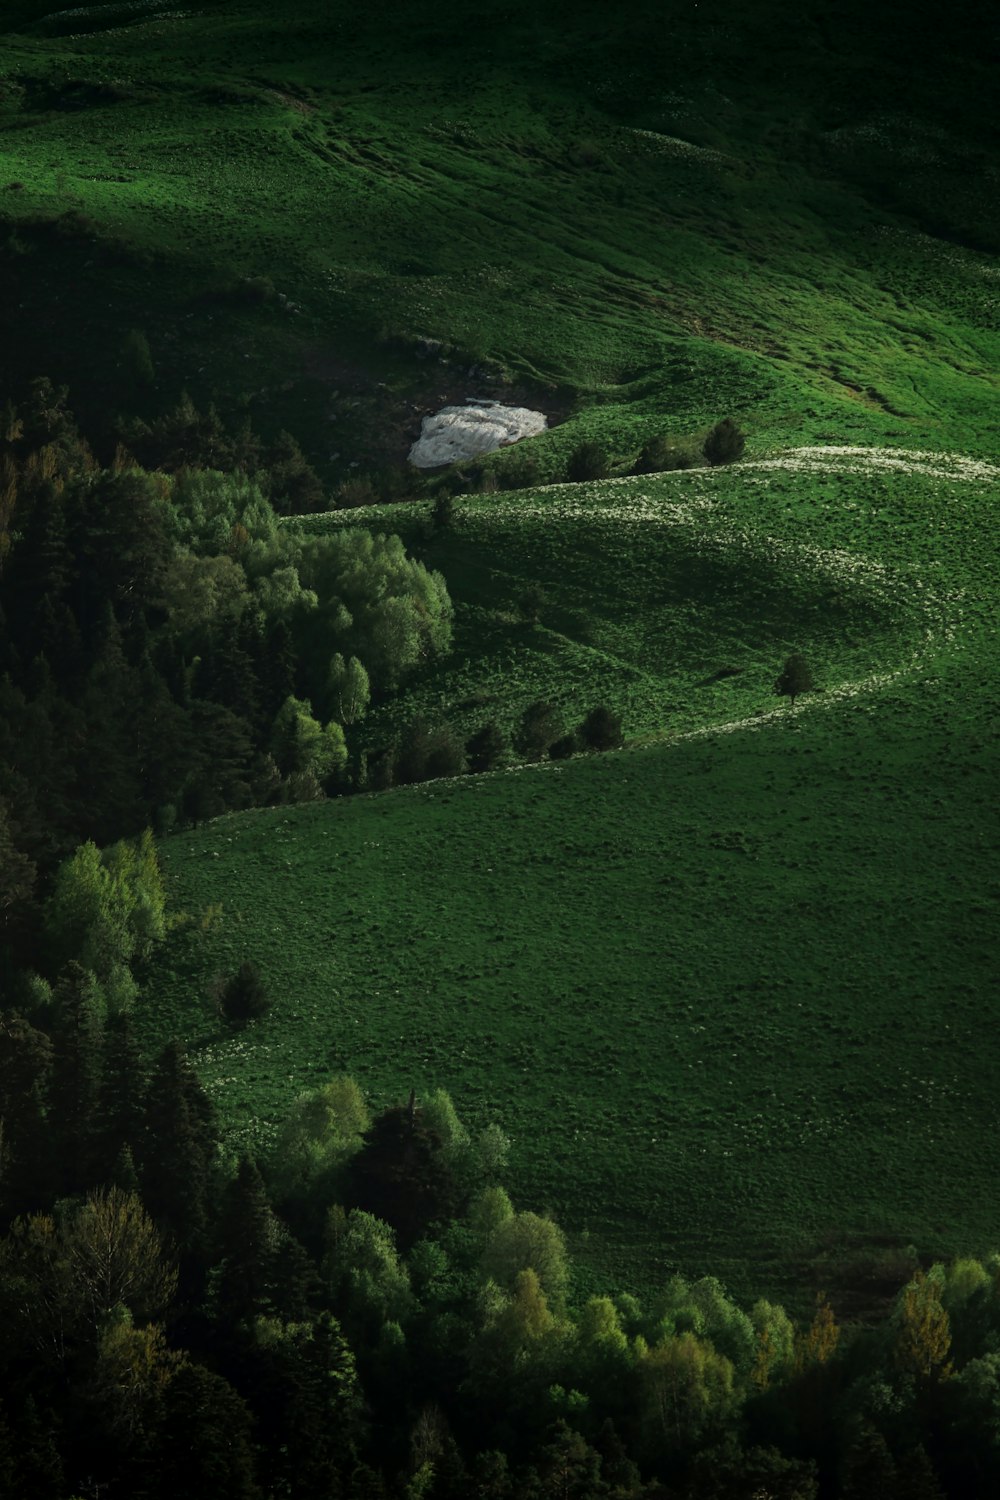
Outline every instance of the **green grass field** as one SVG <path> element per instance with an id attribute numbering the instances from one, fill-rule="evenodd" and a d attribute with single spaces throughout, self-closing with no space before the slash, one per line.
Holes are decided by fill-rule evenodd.
<path id="1" fill-rule="evenodd" d="M 354 1072 L 377 1105 L 429 1086 L 446 1086 L 473 1119 L 498 1118 L 514 1139 L 514 1187 L 522 1202 L 552 1209 L 573 1236 L 586 1284 L 649 1285 L 668 1266 L 716 1272 L 743 1295 L 766 1291 L 803 1304 L 817 1280 L 863 1302 L 884 1247 L 914 1244 L 924 1255 L 990 1243 L 995 1231 L 990 1140 L 998 1076 L 990 1019 L 995 690 L 984 690 L 995 625 L 995 555 L 981 543 L 995 525 L 995 475 L 984 466 L 913 461 L 901 470 L 840 458 L 757 467 L 469 501 L 454 535 L 452 576 L 490 585 L 471 570 L 477 553 L 526 578 L 551 546 L 567 589 L 590 568 L 598 637 L 603 593 L 622 601 L 611 623 L 621 654 L 583 644 L 559 658 L 566 709 L 582 710 L 600 683 L 640 731 L 627 750 L 328 803 L 226 818 L 162 846 L 174 900 L 191 911 L 221 899 L 227 916 L 214 939 L 176 938 L 142 1021 L 150 1040 L 185 1034 L 235 1139 L 261 1148 L 297 1093 L 341 1068 Z M 699 628 L 681 641 L 651 638 L 646 597 L 709 487 L 705 549 L 691 563 L 744 565 L 791 550 L 787 570 L 771 576 L 769 611 L 756 607 L 739 640 L 739 599 L 731 601 L 714 570 Z M 545 683 L 534 631 L 525 628 L 497 654 L 445 664 L 394 710 L 401 715 L 487 683 L 501 719 Z M 249 955 L 262 966 L 277 1002 L 270 1018 L 247 1034 L 224 1040 L 206 997 L 209 980 Z M 811 628 L 824 687 L 789 711 L 769 691 L 788 631 Z M 699 689 L 713 643 L 747 665 L 742 676 Z M 641 492 L 666 515 L 644 519 L 638 542 L 619 512 Z M 595 564 L 593 538 L 613 517 L 617 536 Z M 835 603 L 824 607 L 831 558 L 839 558 Z M 632 545 L 634 590 L 621 583 Z M 637 680 L 630 661 L 656 660 Z"/>
<path id="2" fill-rule="evenodd" d="M 469 731 L 495 716 L 508 731 L 533 697 L 552 696 L 571 724 L 598 700 L 622 712 L 629 743 L 621 753 L 223 819 L 162 845 L 176 905 L 225 904 L 214 938 L 174 937 L 139 1017 L 148 1044 L 186 1037 L 233 1141 L 261 1148 L 297 1093 L 346 1067 L 378 1106 L 425 1087 L 447 1086 L 464 1116 L 499 1119 L 513 1138 L 513 1188 L 521 1205 L 551 1208 L 573 1237 L 583 1286 L 647 1287 L 673 1265 L 803 1308 L 818 1283 L 863 1308 L 898 1246 L 932 1254 L 996 1247 L 995 857 L 998 423 L 1000 197 L 985 53 L 958 15 L 930 25 L 848 2 L 829 18 L 787 17 L 782 5 L 632 6 L 624 17 L 587 3 L 482 5 L 474 36 L 459 8 L 302 1 L 286 17 L 246 0 L 65 10 L 19 0 L 0 30 L 0 386 L 45 373 L 64 381 L 85 424 L 161 409 L 183 390 L 270 435 L 288 427 L 329 483 L 403 459 L 425 413 L 470 394 L 539 404 L 554 425 L 531 443 L 542 481 L 560 480 L 575 444 L 596 438 L 615 460 L 613 481 L 461 497 L 452 530 L 430 537 L 423 505 L 307 517 L 305 525 L 391 529 L 446 578 L 456 605 L 455 650 L 365 721 L 373 749 L 417 711 Z M 625 478 L 643 440 L 659 432 L 690 444 L 727 413 L 747 430 L 747 458 L 732 469 Z M 276 998 L 272 1016 L 237 1039 L 220 1036 L 207 994 L 214 976 L 246 957 L 258 959 Z M 771 686 L 790 650 L 810 656 L 820 689 L 788 713 Z M 148 335 L 156 381 L 137 385 L 125 348 L 131 329 Z M 537 625 L 518 619 L 516 600 L 529 584 L 546 593 Z M 255 302 L 244 278 L 270 277 L 275 293 Z"/>

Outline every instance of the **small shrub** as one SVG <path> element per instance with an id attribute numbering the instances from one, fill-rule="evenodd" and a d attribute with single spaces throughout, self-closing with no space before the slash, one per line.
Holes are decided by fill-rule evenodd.
<path id="1" fill-rule="evenodd" d="M 572 482 L 603 479 L 608 476 L 610 469 L 610 460 L 604 448 L 597 442 L 590 441 L 579 444 L 572 452 L 567 463 L 567 477 Z"/>
<path id="2" fill-rule="evenodd" d="M 678 446 L 663 434 L 657 434 L 646 440 L 633 468 L 633 474 L 649 474 L 691 468 L 694 464 L 694 455 L 688 450 Z"/>
<path id="3" fill-rule="evenodd" d="M 532 487 L 540 482 L 541 471 L 537 458 L 526 452 L 508 460 L 498 469 L 497 476 L 500 487 L 505 490 L 518 490 Z"/>
<path id="4" fill-rule="evenodd" d="M 449 530 L 455 525 L 455 506 L 453 496 L 447 492 L 441 492 L 436 498 L 432 508 L 431 519 L 434 532 L 439 533 Z"/>
<path id="5" fill-rule="evenodd" d="M 578 748 L 577 736 L 572 733 L 568 733 L 555 740 L 549 747 L 548 754 L 551 760 L 570 759 Z"/>
<path id="6" fill-rule="evenodd" d="M 533 585 L 524 590 L 517 600 L 518 611 L 523 619 L 532 623 L 536 623 L 546 602 L 545 592 L 538 586 Z"/>
<path id="7" fill-rule="evenodd" d="M 271 1008 L 271 1002 L 256 965 L 249 961 L 244 961 L 230 979 L 222 984 L 218 997 L 219 1009 L 224 1018 L 230 1025 L 241 1027 L 253 1020 L 262 1018 Z"/>
<path id="8" fill-rule="evenodd" d="M 513 741 L 516 752 L 526 760 L 539 760 L 548 752 L 550 746 L 563 735 L 563 725 L 558 711 L 553 704 L 545 700 L 536 700 L 524 711 Z"/>
<path id="9" fill-rule="evenodd" d="M 605 705 L 599 705 L 590 711 L 578 730 L 581 741 L 590 750 L 605 751 L 620 748 L 624 740 L 621 718 Z"/>
<path id="10" fill-rule="evenodd" d="M 778 694 L 788 696 L 792 708 L 797 696 L 814 689 L 814 683 L 810 667 L 802 654 L 794 652 L 786 661 L 782 670 L 774 685 L 774 691 Z"/>
<path id="11" fill-rule="evenodd" d="M 346 479 L 340 483 L 334 493 L 334 503 L 336 509 L 359 508 L 376 504 L 379 498 L 370 478 L 362 475 Z"/>
<path id="12" fill-rule="evenodd" d="M 745 446 L 745 437 L 733 419 L 727 417 L 715 425 L 706 437 L 703 447 L 704 457 L 710 465 L 717 466 L 735 462 L 742 456 Z"/>
<path id="13" fill-rule="evenodd" d="M 480 728 L 466 743 L 466 752 L 470 773 L 480 773 L 489 771 L 500 765 L 506 750 L 506 741 L 496 721 L 491 721 Z"/>

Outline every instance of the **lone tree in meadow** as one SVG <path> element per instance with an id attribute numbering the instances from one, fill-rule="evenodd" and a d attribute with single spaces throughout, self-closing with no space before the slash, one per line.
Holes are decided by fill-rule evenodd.
<path id="1" fill-rule="evenodd" d="M 243 961 L 235 974 L 221 985 L 218 992 L 218 1001 L 220 1012 L 228 1023 L 238 1028 L 245 1026 L 249 1021 L 259 1019 L 267 1014 L 271 1006 L 271 1001 L 257 966 L 250 961 Z"/>
<path id="2" fill-rule="evenodd" d="M 703 447 L 703 454 L 710 466 L 718 466 L 735 462 L 742 456 L 745 446 L 745 437 L 732 418 L 725 418 L 716 424 L 707 435 Z"/>
<path id="3" fill-rule="evenodd" d="M 786 661 L 781 673 L 774 683 L 775 693 L 788 696 L 792 707 L 797 696 L 814 689 L 814 683 L 810 668 L 803 655 L 794 652 Z"/>

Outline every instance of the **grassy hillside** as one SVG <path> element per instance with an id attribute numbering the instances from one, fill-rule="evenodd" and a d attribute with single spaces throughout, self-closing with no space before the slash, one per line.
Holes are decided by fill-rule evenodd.
<path id="1" fill-rule="evenodd" d="M 610 32 L 604 7 L 481 6 L 473 36 L 458 8 L 363 8 L 312 0 L 278 22 L 246 0 L 203 6 L 111 5 L 55 13 L 19 6 L 0 63 L 0 130 L 3 136 L 4 382 L 42 371 L 70 381 L 86 418 L 159 404 L 181 391 L 251 416 L 265 433 L 289 426 L 329 477 L 402 457 L 420 419 L 441 397 L 488 391 L 529 395 L 555 415 L 578 403 L 567 431 L 535 445 L 542 464 L 561 464 L 566 443 L 594 434 L 624 452 L 651 430 L 697 431 L 726 410 L 742 416 L 757 440 L 892 440 L 989 452 L 996 444 L 995 158 L 984 135 L 987 68 L 978 34 L 933 37 L 859 10 L 785 24 L 781 6 L 637 7 Z M 151 390 L 136 382 L 125 351 L 130 329 L 147 334 L 157 377 Z"/>
<path id="2" fill-rule="evenodd" d="M 237 816 L 167 841 L 162 849 L 175 899 L 190 910 L 222 899 L 226 918 L 207 943 L 177 938 L 143 1021 L 150 1041 L 184 1033 L 236 1139 L 262 1146 L 294 1095 L 340 1067 L 353 1071 L 378 1103 L 439 1083 L 473 1116 L 499 1118 L 514 1138 L 515 1187 L 523 1200 L 558 1213 L 594 1281 L 650 1282 L 668 1266 L 715 1271 L 745 1295 L 757 1288 L 804 1301 L 815 1280 L 864 1298 L 876 1291 L 889 1245 L 938 1253 L 991 1240 L 989 1184 L 997 1063 L 983 1007 L 990 989 L 995 692 L 983 688 L 995 610 L 995 556 L 981 541 L 995 523 L 996 472 L 985 465 L 913 459 L 897 469 L 860 455 L 793 457 L 706 477 L 696 473 L 467 502 L 453 540 L 451 576 L 487 600 L 495 571 L 539 578 L 546 545 L 559 552 L 558 580 L 571 591 L 590 569 L 594 634 L 611 631 L 622 652 L 564 641 L 555 676 L 565 705 L 579 712 L 601 685 L 645 733 L 623 753 L 465 778 L 324 805 Z M 445 664 L 396 711 L 447 701 L 477 684 L 493 686 L 501 719 L 548 682 L 546 645 L 523 631 L 497 655 Z M 690 508 L 706 522 L 682 572 L 711 582 L 689 611 L 699 627 L 651 647 L 656 624 L 640 589 L 683 552 Z M 235 1040 L 219 1036 L 207 984 L 248 955 L 260 963 L 277 1001 L 269 1021 Z M 791 713 L 770 694 L 781 630 L 829 643 L 822 686 Z M 767 605 L 742 576 L 725 591 L 718 569 L 782 557 Z M 699 688 L 714 642 L 746 664 L 744 675 Z M 635 583 L 605 627 L 602 605 L 621 588 L 630 546 Z M 474 640 L 485 604 L 459 605 L 459 623 Z M 681 619 L 689 600 L 663 606 Z M 595 557 L 595 528 L 609 544 Z"/>
<path id="3" fill-rule="evenodd" d="M 251 0 L 136 1 L 58 11 L 20 0 L 0 20 L 0 394 L 43 372 L 70 384 L 73 405 L 109 451 L 116 417 L 160 412 L 184 390 L 269 435 L 290 429 L 328 482 L 402 461 L 424 415 L 448 400 L 487 395 L 540 406 L 554 425 L 530 444 L 541 480 L 533 489 L 462 497 L 453 529 L 431 537 L 423 506 L 309 517 L 308 525 L 390 528 L 447 578 L 456 606 L 456 650 L 371 713 L 362 734 L 375 749 L 416 711 L 470 731 L 492 716 L 509 729 L 533 697 L 554 697 L 571 723 L 599 699 L 623 713 L 630 744 L 623 753 L 222 820 L 163 845 L 175 901 L 192 910 L 221 901 L 226 915 L 215 937 L 174 939 L 140 1016 L 148 1044 L 186 1036 L 234 1139 L 261 1145 L 299 1090 L 348 1067 L 378 1105 L 425 1086 L 448 1086 L 465 1114 L 500 1118 L 512 1136 L 518 1200 L 557 1212 L 595 1283 L 649 1284 L 669 1266 L 720 1273 L 740 1294 L 777 1292 L 801 1306 L 816 1281 L 867 1298 L 900 1245 L 931 1253 L 996 1243 L 991 1204 L 998 1061 L 990 1029 L 996 609 L 998 158 L 987 33 L 954 13 L 897 20 L 891 8 L 710 5 L 484 4 L 476 8 L 308 0 L 278 13 Z M 643 440 L 660 432 L 692 445 L 725 413 L 747 430 L 747 459 L 733 469 L 626 478 Z M 259 960 L 277 1000 L 272 1017 L 240 1038 L 221 1038 L 207 997 L 212 978 L 247 955 Z M 771 692 L 782 658 L 795 648 L 810 655 L 821 688 L 789 713 Z M 553 485 L 582 438 L 607 445 L 616 477 L 596 485 Z M 534 584 L 546 595 L 537 625 L 518 618 L 517 596 Z M 153 378 L 135 363 L 136 331 L 149 340 Z"/>

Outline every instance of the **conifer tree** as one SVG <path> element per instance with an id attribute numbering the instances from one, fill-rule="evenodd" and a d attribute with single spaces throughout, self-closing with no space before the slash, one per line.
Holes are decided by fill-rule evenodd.
<path id="1" fill-rule="evenodd" d="M 245 1155 L 239 1162 L 236 1178 L 227 1185 L 219 1219 L 219 1246 L 222 1258 L 218 1292 L 220 1311 L 227 1322 L 232 1323 L 251 1318 L 271 1308 L 274 1267 L 280 1238 L 278 1222 L 270 1208 L 262 1179 L 254 1161 Z"/>
<path id="2" fill-rule="evenodd" d="M 72 960 L 65 968 L 54 990 L 56 1021 L 53 1043 L 53 1063 L 48 1100 L 48 1115 L 52 1131 L 62 1191 L 70 1194 L 91 1185 L 95 1163 L 95 1120 L 99 1078 L 102 1023 L 100 993 L 94 975 Z"/>
<path id="3" fill-rule="evenodd" d="M 180 1044 L 172 1041 L 162 1052 L 157 1062 L 146 1096 L 141 1166 L 143 1197 L 155 1221 L 170 1232 L 177 1244 L 187 1250 L 202 1243 L 208 1224 L 218 1140 L 215 1112 Z"/>
<path id="4" fill-rule="evenodd" d="M 137 1043 L 131 1018 L 127 1011 L 109 1017 L 104 1030 L 96 1114 L 97 1153 L 102 1176 L 112 1177 L 125 1168 L 122 1153 L 128 1151 L 132 1159 L 141 1148 L 147 1085 L 145 1064 Z"/>

